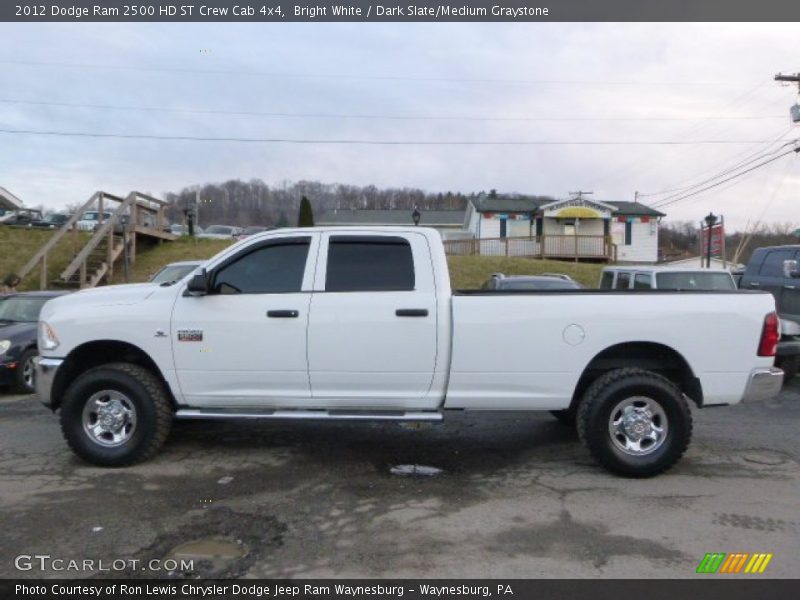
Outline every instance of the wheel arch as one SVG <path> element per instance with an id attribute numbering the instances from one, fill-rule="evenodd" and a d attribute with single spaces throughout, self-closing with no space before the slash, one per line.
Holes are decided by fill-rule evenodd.
<path id="1" fill-rule="evenodd" d="M 170 387 L 159 367 L 146 352 L 134 344 L 117 340 L 94 340 L 80 345 L 73 349 L 65 358 L 63 363 L 59 366 L 54 379 L 51 394 L 53 401 L 51 407 L 54 411 L 59 408 L 63 396 L 71 382 L 88 370 L 112 362 L 126 362 L 138 365 L 148 370 L 160 379 L 174 409 L 176 402 Z"/>
<path id="2" fill-rule="evenodd" d="M 573 393 L 570 409 L 576 409 L 584 393 L 591 383 L 605 373 L 619 368 L 636 367 L 657 373 L 665 377 L 677 385 L 679 389 L 699 407 L 703 407 L 703 395 L 701 383 L 682 354 L 670 346 L 656 342 L 638 341 L 612 345 L 594 356 L 583 370 Z"/>

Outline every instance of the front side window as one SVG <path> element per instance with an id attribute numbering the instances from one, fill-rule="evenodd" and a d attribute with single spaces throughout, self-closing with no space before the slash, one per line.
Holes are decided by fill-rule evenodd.
<path id="1" fill-rule="evenodd" d="M 214 276 L 213 291 L 222 294 L 250 294 L 295 293 L 301 291 L 303 277 L 310 244 L 310 237 L 301 237 L 273 242 L 250 251 L 222 267 Z"/>
<path id="2" fill-rule="evenodd" d="M 795 256 L 795 250 L 783 249 L 785 250 L 775 250 L 769 252 L 760 269 L 759 276 L 784 278 L 783 263 L 786 260 L 792 260 Z"/>
<path id="3" fill-rule="evenodd" d="M 618 289 L 629 289 L 630 285 L 631 274 L 627 272 L 619 272 L 617 275 L 616 285 L 615 288 Z"/>
<path id="4" fill-rule="evenodd" d="M 411 247 L 408 241 L 401 237 L 379 236 L 332 236 L 329 240 L 326 282 L 326 292 L 381 291 L 412 291 L 415 286 L 414 266 Z"/>

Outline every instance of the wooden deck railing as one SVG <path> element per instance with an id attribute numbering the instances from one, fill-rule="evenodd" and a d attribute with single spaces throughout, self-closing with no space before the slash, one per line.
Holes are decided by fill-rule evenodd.
<path id="1" fill-rule="evenodd" d="M 445 250 L 448 255 L 470 255 L 549 258 L 560 259 L 593 259 L 611 261 L 616 260 L 616 248 L 610 236 L 570 235 L 545 235 L 533 237 L 488 238 L 485 239 L 449 240 L 444 241 Z"/>

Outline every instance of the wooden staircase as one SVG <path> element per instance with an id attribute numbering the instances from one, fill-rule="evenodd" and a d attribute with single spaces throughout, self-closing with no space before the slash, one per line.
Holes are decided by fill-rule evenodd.
<path id="1" fill-rule="evenodd" d="M 80 267 L 67 278 L 60 277 L 50 282 L 53 287 L 59 289 L 76 289 L 94 287 L 105 280 L 106 285 L 111 282 L 115 262 L 123 255 L 125 248 L 124 235 L 114 235 L 103 239 L 88 255 Z M 73 261 L 77 259 L 78 253 L 73 256 Z"/>

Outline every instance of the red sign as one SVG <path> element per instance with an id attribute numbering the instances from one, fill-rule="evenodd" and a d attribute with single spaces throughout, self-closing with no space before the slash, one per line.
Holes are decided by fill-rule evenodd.
<path id="1" fill-rule="evenodd" d="M 711 227 L 711 256 L 722 256 L 724 245 L 724 225 L 721 223 Z M 708 228 L 704 226 L 702 233 L 702 254 L 706 255 L 708 251 Z"/>

